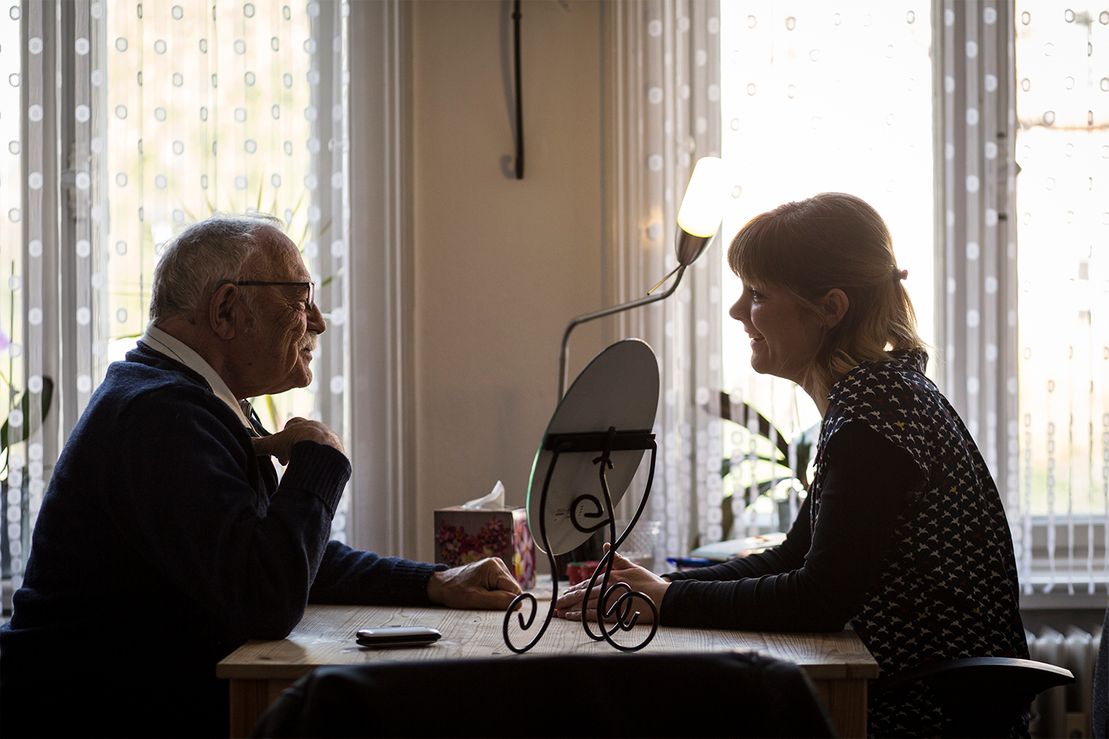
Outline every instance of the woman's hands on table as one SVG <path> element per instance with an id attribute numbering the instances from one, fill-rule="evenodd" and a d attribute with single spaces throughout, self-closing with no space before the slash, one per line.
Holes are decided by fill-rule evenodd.
<path id="1" fill-rule="evenodd" d="M 665 593 L 671 582 L 636 564 L 616 552 L 609 580 L 610 587 L 615 583 L 626 583 L 631 589 L 647 596 L 659 611 Z M 579 620 L 589 581 L 585 580 L 571 587 L 558 598 L 555 605 L 555 614 L 564 619 Z M 596 609 L 601 589 L 602 575 L 597 578 L 585 607 L 592 611 Z M 640 623 L 648 623 L 652 612 L 641 608 Z M 616 602 L 620 595 L 619 591 L 609 598 L 609 605 Z M 604 553 L 608 553 L 610 546 L 607 542 L 604 546 Z"/>
<path id="2" fill-rule="evenodd" d="M 427 594 L 432 603 L 460 609 L 506 609 L 515 597 L 522 592 L 520 587 L 501 559 L 491 557 L 465 565 L 433 573 L 428 582 Z"/>

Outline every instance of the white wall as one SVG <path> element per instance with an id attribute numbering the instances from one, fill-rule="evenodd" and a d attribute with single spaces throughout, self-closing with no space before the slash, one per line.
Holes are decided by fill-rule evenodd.
<path id="1" fill-rule="evenodd" d="M 412 217 L 415 306 L 414 313 L 416 550 L 403 553 L 423 560 L 432 558 L 432 510 L 485 494 L 499 478 L 505 483 L 508 503 L 523 506 L 534 452 L 555 404 L 558 350 L 562 332 L 569 317 L 602 307 L 601 246 L 601 13 L 598 3 L 584 0 L 530 0 L 522 5 L 522 52 L 526 176 L 519 182 L 505 173 L 514 145 L 512 130 L 510 3 L 502 0 L 422 0 L 411 5 Z M 602 347 L 599 328 L 586 326 L 575 331 L 571 355 L 571 376 Z"/>

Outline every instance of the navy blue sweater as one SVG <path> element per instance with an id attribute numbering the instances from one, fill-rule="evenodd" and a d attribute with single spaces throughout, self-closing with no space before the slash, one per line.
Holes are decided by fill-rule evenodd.
<path id="1" fill-rule="evenodd" d="M 329 538 L 331 521 L 351 469 L 347 458 L 331 447 L 310 442 L 296 443 L 280 485 L 269 457 L 255 457 L 250 437 L 235 412 L 215 396 L 201 376 L 140 344 L 123 362 L 113 363 L 76 426 L 56 466 L 39 515 L 22 588 L 15 593 L 13 619 L 0 630 L 0 681 L 3 734 L 206 735 L 226 733 L 226 686 L 215 679 L 215 663 L 249 638 L 282 639 L 299 622 L 307 603 L 425 604 L 428 577 L 439 567 L 355 550 Z"/>

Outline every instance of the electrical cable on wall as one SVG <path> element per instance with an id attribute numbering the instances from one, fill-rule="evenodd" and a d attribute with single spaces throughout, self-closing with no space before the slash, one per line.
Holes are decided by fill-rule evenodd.
<path id="1" fill-rule="evenodd" d="M 521 14 L 520 8 L 521 0 L 514 0 L 512 16 L 514 28 L 514 61 L 516 136 L 515 176 L 519 180 L 524 178 L 524 153 L 522 113 L 521 78 L 521 36 L 520 32 Z"/>

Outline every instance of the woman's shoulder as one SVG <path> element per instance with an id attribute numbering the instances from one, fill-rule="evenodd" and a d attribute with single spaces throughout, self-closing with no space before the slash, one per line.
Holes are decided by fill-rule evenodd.
<path id="1" fill-rule="evenodd" d="M 829 394 L 829 406 L 843 411 L 852 409 L 875 410 L 885 407 L 891 410 L 903 409 L 905 403 L 915 403 L 935 401 L 940 392 L 925 374 L 928 356 L 923 350 L 892 351 L 888 360 L 861 363 L 834 384 Z"/>
<path id="2" fill-rule="evenodd" d="M 928 447 L 930 438 L 940 434 L 949 434 L 955 429 L 948 427 L 955 422 L 951 408 L 935 385 L 923 372 L 927 362 L 927 353 L 917 350 L 891 353 L 890 360 L 862 363 L 833 385 L 823 431 L 825 443 L 840 428 L 851 422 L 862 422 L 896 445 L 915 454 Z"/>

